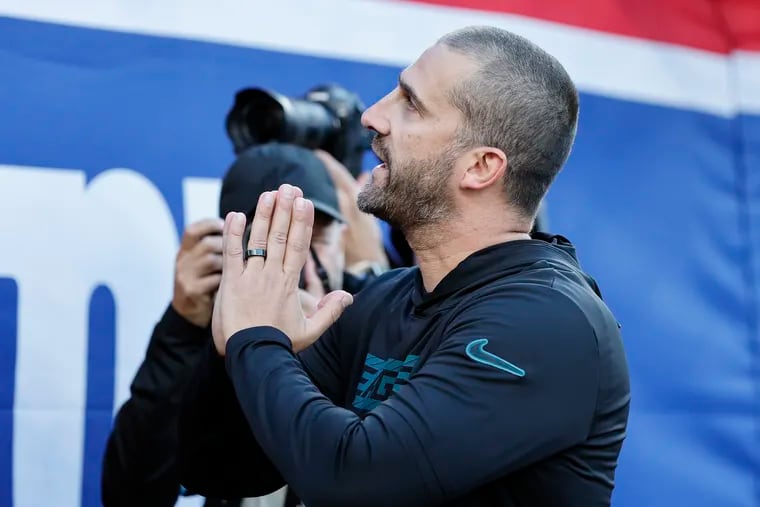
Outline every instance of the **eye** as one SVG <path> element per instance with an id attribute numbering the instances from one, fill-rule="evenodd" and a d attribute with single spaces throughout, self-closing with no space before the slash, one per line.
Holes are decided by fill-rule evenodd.
<path id="1" fill-rule="evenodd" d="M 408 95 L 404 95 L 404 101 L 408 109 L 409 109 L 416 112 L 417 108 L 411 99 Z"/>

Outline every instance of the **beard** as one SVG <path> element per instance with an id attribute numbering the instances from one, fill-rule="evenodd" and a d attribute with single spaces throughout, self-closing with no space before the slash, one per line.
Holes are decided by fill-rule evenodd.
<path id="1" fill-rule="evenodd" d="M 404 232 L 441 222 L 451 217 L 454 212 L 454 204 L 453 193 L 448 185 L 457 155 L 454 149 L 446 149 L 439 157 L 424 159 L 393 160 L 380 139 L 376 138 L 373 142 L 374 150 L 385 163 L 387 174 L 385 185 L 378 184 L 373 175 L 357 196 L 357 205 L 361 211 L 371 214 Z"/>

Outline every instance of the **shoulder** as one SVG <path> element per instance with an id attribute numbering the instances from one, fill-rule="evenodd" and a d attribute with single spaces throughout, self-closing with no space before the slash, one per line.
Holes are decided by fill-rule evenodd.
<path id="1" fill-rule="evenodd" d="M 493 378 L 513 381 L 521 377 L 532 386 L 582 385 L 584 391 L 593 392 L 597 386 L 601 364 L 597 336 L 594 328 L 573 300 L 549 286 L 519 283 L 512 283 L 507 285 L 484 288 L 463 307 L 457 308 L 457 315 L 448 323 L 437 352 L 452 361 L 466 366 L 468 372 L 477 375 L 481 372 L 502 370 L 512 374 Z"/>
<path id="2" fill-rule="evenodd" d="M 391 293 L 393 293 L 404 287 L 411 287 L 419 271 L 417 267 L 406 267 L 389 270 L 375 277 L 363 284 L 355 299 L 357 302 L 371 299 L 374 297 L 384 297 Z"/>
<path id="3" fill-rule="evenodd" d="M 571 361 L 591 367 L 597 363 L 599 358 L 600 341 L 619 340 L 618 329 L 614 321 L 588 310 L 601 302 L 592 289 L 547 279 L 539 282 L 516 279 L 490 284 L 477 290 L 457 306 L 446 329 L 443 345 L 465 350 L 469 344 L 488 341 L 488 347 L 495 353 L 503 352 L 520 358 L 529 365 L 535 361 L 561 364 Z"/>
<path id="4" fill-rule="evenodd" d="M 481 288 L 457 305 L 454 322 L 465 323 L 490 323 L 516 329 L 530 330 L 557 329 L 585 331 L 591 331 L 593 326 L 580 307 L 588 305 L 584 300 L 590 296 L 578 291 L 574 293 L 559 289 L 549 284 L 515 281 L 493 284 Z"/>
<path id="5" fill-rule="evenodd" d="M 345 311 L 338 321 L 339 324 L 351 326 L 381 317 L 377 313 L 396 303 L 395 298 L 407 298 L 414 283 L 418 268 L 414 267 L 390 270 L 368 281 L 353 295 L 354 301 Z"/>

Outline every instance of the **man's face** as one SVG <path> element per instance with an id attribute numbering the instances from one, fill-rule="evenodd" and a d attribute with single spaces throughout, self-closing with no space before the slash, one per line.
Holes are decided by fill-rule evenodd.
<path id="1" fill-rule="evenodd" d="M 364 112 L 362 119 L 363 125 L 376 131 L 377 135 L 373 143 L 373 150 L 384 163 L 373 169 L 371 179 L 358 195 L 358 204 L 361 210 L 372 214 L 403 230 L 433 223 L 446 219 L 454 212 L 454 169 L 459 155 L 457 145 L 457 130 L 462 120 L 461 112 L 450 104 L 447 93 L 454 85 L 470 76 L 476 69 L 474 62 L 464 56 L 450 51 L 445 46 L 437 45 L 427 50 L 413 65 L 403 71 L 399 79 L 399 85 L 389 94 Z"/>

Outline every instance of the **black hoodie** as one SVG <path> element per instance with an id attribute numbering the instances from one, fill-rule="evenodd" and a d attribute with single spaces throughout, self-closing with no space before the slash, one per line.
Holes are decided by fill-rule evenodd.
<path id="1" fill-rule="evenodd" d="M 257 496 L 281 487 L 285 478 L 308 507 L 371 506 L 609 506 L 616 465 L 626 431 L 630 393 L 627 364 L 617 322 L 605 304 L 594 281 L 582 272 L 571 244 L 561 236 L 544 237 L 501 244 L 474 253 L 447 275 L 431 293 L 425 292 L 418 267 L 391 271 L 360 292 L 341 318 L 317 343 L 296 356 L 287 337 L 277 329 L 262 326 L 241 331 L 229 340 L 224 361 L 210 349 L 186 401 L 180 424 L 182 481 L 187 488 L 212 497 Z"/>

